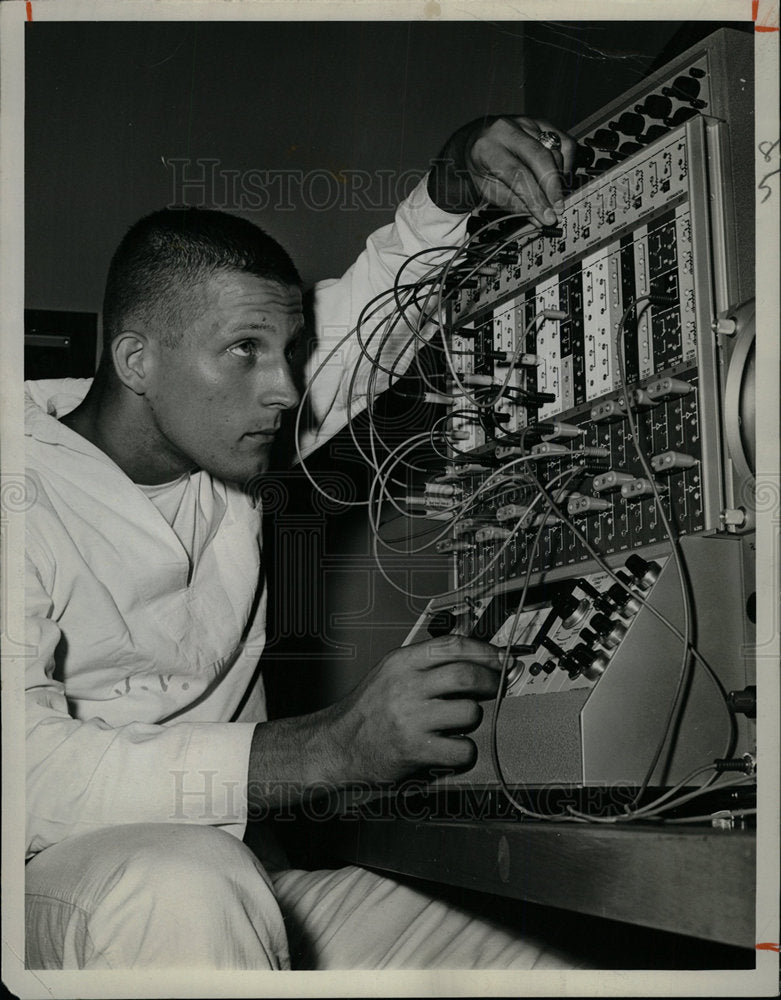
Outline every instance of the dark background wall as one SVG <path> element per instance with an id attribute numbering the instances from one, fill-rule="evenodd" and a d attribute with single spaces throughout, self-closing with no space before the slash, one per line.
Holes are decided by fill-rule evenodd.
<path id="1" fill-rule="evenodd" d="M 680 48 L 715 27 L 707 23 L 605 22 L 593 25 L 465 22 L 232 23 L 142 22 L 31 23 L 26 26 L 26 307 L 97 311 L 109 255 L 127 227 L 141 215 L 174 201 L 231 209 L 268 229 L 289 249 L 307 282 L 340 274 L 360 249 L 367 232 L 391 219 L 393 194 L 404 188 L 458 125 L 487 112 L 524 111 L 568 127 L 641 78 L 661 51 L 677 36 Z M 279 204 L 280 181 L 268 187 L 269 206 L 258 208 L 258 171 L 289 171 L 285 205 Z M 354 171 L 363 171 L 373 178 L 362 205 L 344 197 Z M 176 188 L 175 178 L 206 176 L 202 187 Z M 217 160 L 213 167 L 171 165 L 171 160 Z M 383 187 L 376 177 L 377 170 L 389 172 Z M 226 186 L 226 171 L 238 179 Z"/>

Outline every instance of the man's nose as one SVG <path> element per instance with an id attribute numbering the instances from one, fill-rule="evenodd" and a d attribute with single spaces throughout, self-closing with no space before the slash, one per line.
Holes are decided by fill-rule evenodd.
<path id="1" fill-rule="evenodd" d="M 262 395 L 264 405 L 276 407 L 280 409 L 291 409 L 298 405 L 300 397 L 295 385 L 289 364 L 285 361 L 274 367 L 270 380 L 265 382 Z"/>

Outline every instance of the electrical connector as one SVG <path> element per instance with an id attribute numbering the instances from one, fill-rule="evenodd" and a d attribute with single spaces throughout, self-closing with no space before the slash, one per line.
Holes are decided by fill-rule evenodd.
<path id="1" fill-rule="evenodd" d="M 755 757 L 751 753 L 746 753 L 740 758 L 718 758 L 714 760 L 714 766 L 717 773 L 736 772 L 752 775 L 756 773 L 757 766 Z"/>
<path id="2" fill-rule="evenodd" d="M 553 420 L 545 422 L 546 430 L 542 432 L 543 440 L 552 440 L 558 438 L 575 438 L 585 435 L 585 430 L 573 424 L 562 421 Z"/>
<path id="3" fill-rule="evenodd" d="M 545 441 L 535 445 L 531 449 L 531 454 L 536 455 L 544 455 L 553 457 L 561 455 L 572 455 L 571 450 L 564 445 L 558 444 L 551 442 Z"/>
<path id="4" fill-rule="evenodd" d="M 634 481 L 635 477 L 631 474 L 616 470 L 609 470 L 609 471 L 594 478 L 593 485 L 594 491 L 598 493 L 618 491 L 623 485 Z"/>
<path id="5" fill-rule="evenodd" d="M 469 551 L 475 548 L 474 544 L 466 541 L 450 540 L 442 540 L 436 543 L 435 549 L 438 554 L 448 554 L 465 551 Z"/>
<path id="6" fill-rule="evenodd" d="M 694 456 L 671 450 L 651 456 L 650 463 L 653 471 L 657 473 L 670 472 L 680 469 L 690 468 L 697 464 L 697 460 Z"/>
<path id="7" fill-rule="evenodd" d="M 496 519 L 500 522 L 522 519 L 526 517 L 530 509 L 528 505 L 512 504 L 508 504 L 498 508 L 496 514 Z"/>
<path id="8" fill-rule="evenodd" d="M 477 530 L 475 537 L 476 542 L 495 541 L 502 541 L 507 539 L 512 535 L 509 529 L 488 525 Z"/>
<path id="9" fill-rule="evenodd" d="M 426 483 L 424 489 L 427 495 L 447 497 L 451 497 L 462 493 L 461 487 L 452 484 L 444 483 Z"/>
<path id="10" fill-rule="evenodd" d="M 646 387 L 646 391 L 652 400 L 658 401 L 686 395 L 691 392 L 693 387 L 687 382 L 668 376 L 656 380 L 650 383 Z"/>

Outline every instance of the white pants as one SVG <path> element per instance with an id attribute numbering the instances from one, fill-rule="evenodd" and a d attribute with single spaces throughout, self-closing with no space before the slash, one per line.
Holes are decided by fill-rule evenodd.
<path id="1" fill-rule="evenodd" d="M 417 889 L 357 867 L 320 871 L 287 870 L 268 874 L 247 845 L 217 828 L 171 824 L 138 824 L 109 828 L 68 839 L 36 855 L 26 867 L 26 963 L 28 968 L 113 969 L 186 966 L 219 969 L 290 969 L 308 969 L 455 968 L 486 969 L 573 968 L 571 960 L 535 941 L 518 937 L 490 921 L 432 897 Z"/>

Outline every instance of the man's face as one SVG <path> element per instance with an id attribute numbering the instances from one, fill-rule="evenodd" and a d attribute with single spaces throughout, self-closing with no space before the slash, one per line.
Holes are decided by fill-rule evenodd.
<path id="1" fill-rule="evenodd" d="M 300 289 L 240 272 L 222 270 L 184 294 L 195 297 L 188 312 L 197 318 L 187 326 L 175 347 L 167 347 L 158 335 L 151 340 L 152 375 L 145 395 L 154 426 L 152 447 L 167 450 L 174 466 L 204 469 L 221 480 L 243 484 L 268 467 L 269 452 L 284 410 L 294 407 L 299 399 L 288 363 L 295 341 L 304 329 Z"/>

